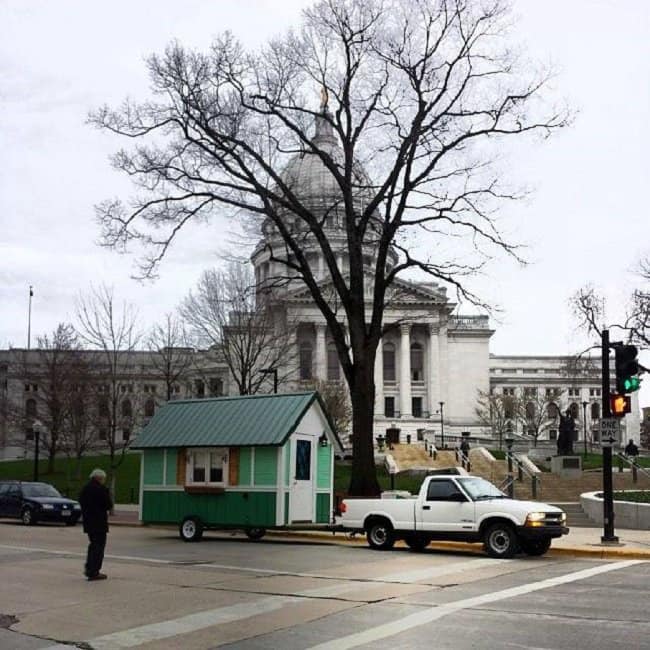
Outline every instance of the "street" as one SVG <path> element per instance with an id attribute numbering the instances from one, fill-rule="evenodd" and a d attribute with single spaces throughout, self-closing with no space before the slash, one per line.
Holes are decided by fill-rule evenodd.
<path id="1" fill-rule="evenodd" d="M 650 648 L 650 624 L 647 620 L 648 563 L 634 560 L 611 562 L 569 557 L 519 558 L 515 560 L 493 560 L 477 554 L 428 550 L 420 555 L 399 548 L 389 552 L 370 551 L 364 544 L 298 542 L 272 538 L 252 543 L 239 534 L 209 534 L 198 544 L 182 543 L 174 530 L 115 527 L 110 532 L 104 569 L 110 578 L 100 583 L 87 583 L 81 575 L 86 541 L 81 529 L 52 526 L 27 527 L 0 521 L 0 563 L 3 587 L 0 596 L 1 629 L 0 648 L 23 649 L 78 647 L 102 649 L 134 647 L 151 648 L 281 648 L 286 649 L 376 647 L 377 642 L 395 648 L 426 647 L 463 649 L 485 647 L 487 637 L 492 648 Z"/>

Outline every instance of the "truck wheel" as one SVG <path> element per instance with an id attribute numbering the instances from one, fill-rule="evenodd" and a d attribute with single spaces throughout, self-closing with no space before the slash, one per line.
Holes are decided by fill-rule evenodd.
<path id="1" fill-rule="evenodd" d="M 430 541 L 429 539 L 421 535 L 409 535 L 404 538 L 405 542 L 410 549 L 415 552 L 422 552 L 428 545 Z"/>
<path id="2" fill-rule="evenodd" d="M 368 526 L 366 531 L 368 544 L 372 548 L 378 550 L 388 550 L 392 548 L 395 542 L 395 537 L 392 527 L 388 521 L 384 519 L 378 519 L 371 522 Z"/>
<path id="3" fill-rule="evenodd" d="M 260 540 L 266 533 L 266 528 L 256 527 L 254 528 L 248 528 L 244 531 L 247 537 L 252 540 Z"/>
<path id="4" fill-rule="evenodd" d="M 497 522 L 487 527 L 484 534 L 484 544 L 486 552 L 490 557 L 497 558 L 512 558 L 518 550 L 518 542 L 516 534 L 512 526 L 504 522 Z"/>
<path id="5" fill-rule="evenodd" d="M 196 542 L 200 541 L 203 535 L 203 526 L 199 518 L 193 516 L 189 516 L 184 518 L 179 527 L 179 533 L 182 540 L 186 542 Z"/>
<path id="6" fill-rule="evenodd" d="M 542 556 L 548 551 L 551 545 L 551 541 L 550 537 L 545 539 L 537 540 L 522 540 L 520 543 L 521 549 L 526 555 L 533 556 Z"/>

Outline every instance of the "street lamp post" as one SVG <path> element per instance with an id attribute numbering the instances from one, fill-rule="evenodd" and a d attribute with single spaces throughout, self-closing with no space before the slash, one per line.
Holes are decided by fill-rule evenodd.
<path id="1" fill-rule="evenodd" d="M 583 439 L 584 455 L 586 458 L 587 452 L 587 420 L 586 411 L 588 403 L 587 401 L 582 401 L 583 411 Z"/>
<path id="2" fill-rule="evenodd" d="M 444 403 L 442 400 L 440 403 L 439 401 L 440 409 L 440 413 L 441 435 L 441 446 L 443 450 L 445 448 L 444 439 L 444 413 L 443 406 L 444 408 Z"/>
<path id="3" fill-rule="evenodd" d="M 32 425 L 32 429 L 34 434 L 34 439 L 35 443 L 34 454 L 33 481 L 37 482 L 39 478 L 38 464 L 39 460 L 39 449 L 40 435 L 41 423 L 37 420 L 35 420 Z"/>
<path id="4" fill-rule="evenodd" d="M 272 374 L 273 376 L 274 384 L 274 394 L 277 394 L 278 386 L 278 373 L 277 368 L 264 368 L 259 371 L 263 374 Z"/>

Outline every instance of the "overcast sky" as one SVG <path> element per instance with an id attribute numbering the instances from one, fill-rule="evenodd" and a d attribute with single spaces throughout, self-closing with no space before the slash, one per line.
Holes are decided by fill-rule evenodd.
<path id="1" fill-rule="evenodd" d="M 157 282 L 141 284 L 131 279 L 133 258 L 98 248 L 93 205 L 106 198 L 130 195 L 128 182 L 110 168 L 107 157 L 124 143 L 85 124 L 88 111 L 104 103 L 116 104 L 126 97 L 147 98 L 149 89 L 143 58 L 174 40 L 205 50 L 216 35 L 228 28 L 251 47 L 299 22 L 300 7 L 309 4 L 298 0 L 154 0 L 100 2 L 91 0 L 0 0 L 0 347 L 27 345 L 29 285 L 33 285 L 32 346 L 38 335 L 51 332 L 59 322 L 74 321 L 74 300 L 93 283 L 112 285 L 118 298 L 137 304 L 143 329 L 174 309 L 205 268 L 218 264 L 217 248 L 224 237 L 215 224 L 185 229 L 161 268 Z M 513 3 L 518 22 L 514 38 L 541 62 L 553 62 L 560 73 L 554 85 L 578 112 L 574 125 L 547 142 L 523 146 L 512 161 L 513 174 L 534 188 L 532 198 L 516 206 L 517 236 L 527 242 L 530 265 L 522 269 L 506 261 L 474 286 L 502 308 L 490 348 L 496 354 L 571 354 L 587 343 L 575 329 L 566 301 L 578 287 L 591 282 L 608 296 L 608 320 L 617 321 L 626 289 L 638 283 L 633 273 L 635 260 L 650 253 L 647 203 L 650 135 L 650 3 L 645 0 L 518 0 Z M 641 406 L 650 406 L 650 380 L 641 392 Z"/>

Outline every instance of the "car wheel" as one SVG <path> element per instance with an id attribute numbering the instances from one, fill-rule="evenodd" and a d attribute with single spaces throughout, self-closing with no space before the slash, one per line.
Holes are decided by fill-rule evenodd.
<path id="1" fill-rule="evenodd" d="M 21 514 L 21 519 L 24 525 L 34 525 L 36 522 L 36 518 L 32 509 L 28 507 L 24 507 Z"/>
<path id="2" fill-rule="evenodd" d="M 182 540 L 186 542 L 196 542 L 200 541 L 203 535 L 203 525 L 199 518 L 192 516 L 184 518 L 179 527 L 179 533 Z"/>
<path id="3" fill-rule="evenodd" d="M 511 525 L 504 522 L 498 522 L 487 527 L 484 536 L 484 544 L 486 552 L 490 557 L 497 558 L 512 558 L 516 553 L 518 549 L 518 540 L 515 532 Z"/>
<path id="4" fill-rule="evenodd" d="M 248 528 L 244 531 L 247 537 L 252 540 L 260 540 L 266 533 L 266 528 L 256 527 L 254 528 Z"/>
<path id="5" fill-rule="evenodd" d="M 536 540 L 522 540 L 520 543 L 521 549 L 526 555 L 533 556 L 542 556 L 548 551 L 551 545 L 551 538 Z"/>
<path id="6" fill-rule="evenodd" d="M 395 542 L 394 532 L 389 522 L 384 519 L 376 519 L 369 524 L 366 531 L 368 544 L 372 548 L 378 550 L 388 550 L 392 548 Z"/>
<path id="7" fill-rule="evenodd" d="M 429 544 L 430 540 L 425 537 L 421 535 L 409 535 L 404 538 L 405 542 L 410 549 L 415 552 L 422 552 Z"/>

